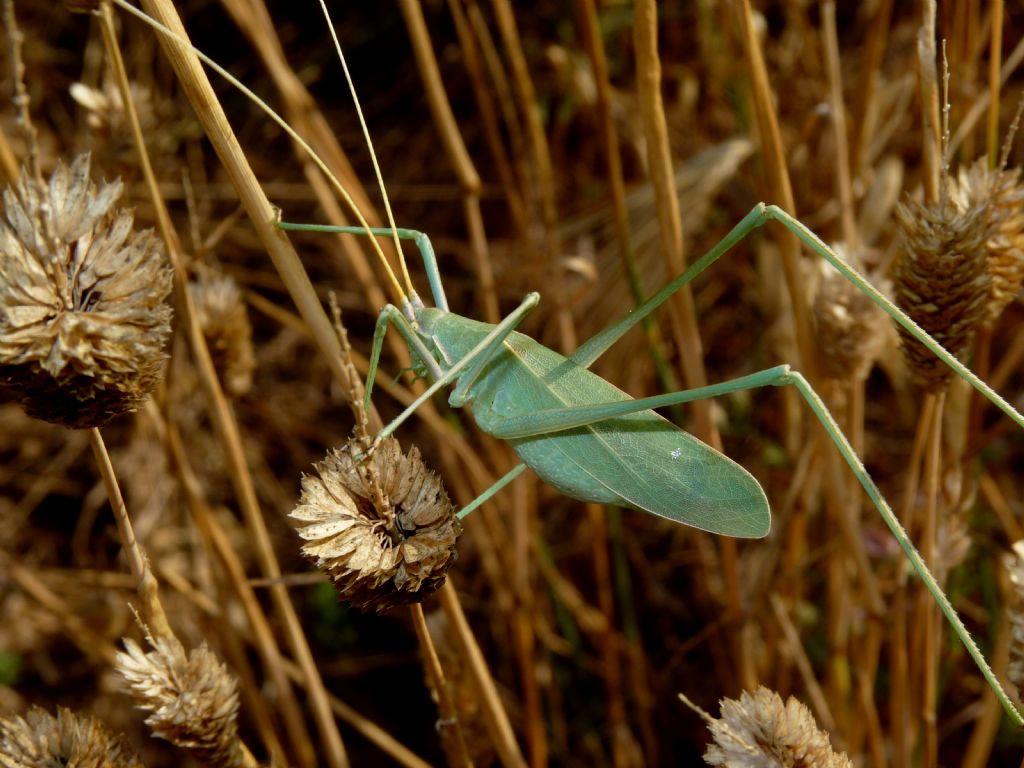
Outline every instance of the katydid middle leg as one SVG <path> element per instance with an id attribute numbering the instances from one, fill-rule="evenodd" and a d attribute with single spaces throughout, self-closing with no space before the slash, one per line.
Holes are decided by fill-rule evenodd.
<path id="1" fill-rule="evenodd" d="M 381 237 L 391 237 L 396 236 L 400 239 L 413 240 L 421 256 L 435 306 L 440 309 L 450 311 L 444 291 L 435 252 L 428 236 L 421 231 L 403 228 L 372 227 L 346 226 L 284 222 L 278 222 L 277 227 L 283 230 L 326 232 L 336 234 L 370 235 Z"/>

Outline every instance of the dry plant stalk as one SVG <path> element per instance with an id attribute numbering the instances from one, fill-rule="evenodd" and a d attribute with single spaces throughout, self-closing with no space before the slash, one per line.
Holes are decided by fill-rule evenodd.
<path id="1" fill-rule="evenodd" d="M 443 585 L 447 571 L 456 556 L 456 542 L 463 528 L 438 477 L 424 466 L 415 447 L 404 455 L 395 439 L 387 439 L 380 444 L 368 461 L 356 461 L 353 455 L 359 443 L 351 440 L 346 449 L 334 450 L 317 467 L 318 476 L 304 476 L 300 501 L 290 516 L 299 523 L 298 533 L 306 542 L 301 549 L 334 581 L 341 597 L 359 608 L 381 611 L 420 600 Z M 365 464 L 372 463 L 379 479 L 379 488 L 389 509 L 381 509 Z"/>
<path id="2" fill-rule="evenodd" d="M 457 727 L 439 727 L 441 744 L 450 765 L 459 765 L 459 756 L 468 754 L 471 765 L 489 765 L 494 763 L 497 757 L 495 748 L 489 737 L 482 701 L 468 666 L 470 662 L 459 650 L 452 625 L 444 613 L 439 610 L 428 615 L 425 621 L 441 664 L 445 672 L 445 684 L 457 718 Z M 433 682 L 429 675 L 425 678 L 428 685 L 433 687 Z M 431 693 L 436 699 L 443 694 L 435 690 Z"/>
<path id="3" fill-rule="evenodd" d="M 123 412 L 136 410 L 161 380 L 167 359 L 164 349 L 170 333 L 171 310 L 165 301 L 171 287 L 171 272 L 151 230 L 134 233 L 132 213 L 111 208 L 123 192 L 120 180 L 97 187 L 90 179 L 90 156 L 83 153 L 68 166 L 59 162 L 47 185 L 24 169 L 18 183 L 3 192 L 3 215 L 0 221 L 0 360 L 0 384 L 33 417 L 75 428 L 98 427 Z"/>
<path id="4" fill-rule="evenodd" d="M 124 640 L 126 651 L 117 654 L 115 667 L 125 680 L 138 708 L 151 713 L 145 721 L 155 735 L 187 751 L 201 764 L 226 768 L 256 764 L 240 741 L 237 728 L 238 696 L 237 683 L 226 667 L 205 644 L 187 653 L 181 643 L 174 638 L 149 636 L 149 642 L 153 649 L 147 653 L 129 637 Z"/>
<path id="5" fill-rule="evenodd" d="M 704 759 L 707 764 L 738 768 L 851 768 L 853 764 L 846 754 L 834 752 L 828 734 L 819 729 L 809 709 L 792 695 L 784 702 L 778 693 L 761 685 L 753 694 L 744 691 L 738 700 L 721 699 L 721 717 L 716 719 L 695 707 L 680 693 L 680 698 L 707 720 L 714 742 L 705 752 Z"/>
<path id="6" fill-rule="evenodd" d="M 23 716 L 13 716 L 0 719 L 0 768 L 45 768 L 63 766 L 70 768 L 143 768 L 143 763 L 124 738 L 110 733 L 100 722 L 89 716 L 77 714 L 63 707 L 59 708 L 55 717 L 39 707 L 33 707 Z"/>

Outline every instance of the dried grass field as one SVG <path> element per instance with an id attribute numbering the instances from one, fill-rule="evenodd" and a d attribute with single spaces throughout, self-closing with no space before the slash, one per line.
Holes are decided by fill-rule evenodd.
<path id="1" fill-rule="evenodd" d="M 368 413 L 361 406 L 378 313 L 404 290 L 393 239 L 278 229 L 274 220 L 339 225 L 390 224 L 368 145 L 326 22 L 316 2 L 139 0 L 144 13 L 177 30 L 280 114 L 302 142 L 173 37 L 111 0 L 3 0 L 0 267 L 0 766 L 724 765 L 729 766 L 1024 766 L 1024 732 L 1000 702 L 822 427 L 795 388 L 772 385 L 658 411 L 747 470 L 764 487 L 773 521 L 764 539 L 720 537 L 640 511 L 572 500 L 527 471 L 462 519 L 455 515 L 518 463 L 516 454 L 438 392 L 378 445 L 371 440 L 430 384 L 424 359 L 389 329 Z M 799 219 L 1016 409 L 1024 406 L 1024 184 L 1020 172 L 1024 4 L 994 2 L 546 2 L 402 0 L 329 4 L 397 225 L 429 235 L 452 312 L 495 324 L 535 290 L 541 299 L 518 330 L 566 356 L 680 274 L 763 200 Z M 784 364 L 804 373 L 850 441 L 1016 707 L 1024 671 L 1024 432 L 777 221 L 755 230 L 593 363 L 592 370 L 637 399 L 726 381 Z M 403 243 L 413 286 L 429 302 L 428 277 L 415 244 Z M 638 473 L 655 461 L 639 444 L 617 471 Z M 699 513 L 668 498 L 669 514 L 692 521 Z M 717 486 L 698 473 L 679 484 Z"/>

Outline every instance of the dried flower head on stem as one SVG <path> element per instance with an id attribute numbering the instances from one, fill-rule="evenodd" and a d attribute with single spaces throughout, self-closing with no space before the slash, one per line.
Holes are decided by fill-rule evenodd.
<path id="1" fill-rule="evenodd" d="M 456 557 L 456 544 L 462 528 L 440 479 L 425 467 L 416 448 L 404 454 L 395 439 L 385 439 L 368 459 L 356 460 L 358 441 L 350 441 L 346 448 L 333 451 L 317 466 L 317 475 L 303 477 L 301 500 L 290 516 L 299 523 L 298 533 L 306 542 L 301 549 L 334 581 L 341 597 L 358 607 L 385 611 L 397 605 L 418 602 L 443 584 L 447 570 Z M 367 468 L 372 465 L 389 509 L 379 509 Z"/>
<path id="2" fill-rule="evenodd" d="M 965 168 L 961 168 L 955 182 L 950 182 L 950 196 L 957 208 L 963 211 L 970 211 L 984 207 L 988 209 L 990 234 L 985 243 L 991 277 L 991 298 L 987 304 L 982 322 L 986 325 L 992 325 L 1006 307 L 1016 296 L 1024 279 L 1024 187 L 1021 183 L 1019 167 L 1007 170 L 989 168 L 984 157 Z"/>
<path id="3" fill-rule="evenodd" d="M 820 277 L 812 306 L 823 374 L 837 380 L 862 380 L 866 378 L 872 366 L 884 347 L 888 332 L 888 317 L 872 300 L 824 261 L 819 261 Z M 861 268 L 863 260 L 841 243 L 833 246 L 837 253 L 856 268 Z M 885 281 L 873 277 L 872 282 L 886 292 L 890 289 Z"/>
<path id="4" fill-rule="evenodd" d="M 247 753 L 240 742 L 237 730 L 238 694 L 236 681 L 225 666 L 205 644 L 187 653 L 181 643 L 172 637 L 150 637 L 151 651 L 145 651 L 131 639 L 124 639 L 126 651 L 117 653 L 116 668 L 128 684 L 132 696 L 139 708 L 150 713 L 145 722 L 156 736 L 167 740 L 191 753 L 200 764 L 230 767 L 247 765 Z"/>
<path id="5" fill-rule="evenodd" d="M 784 702 L 778 693 L 761 685 L 754 693 L 742 692 L 738 700 L 721 699 L 721 718 L 713 718 L 680 694 L 681 700 L 704 717 L 714 740 L 705 752 L 704 759 L 707 764 L 737 768 L 768 768 L 773 765 L 789 768 L 852 768 L 853 764 L 846 754 L 834 752 L 828 734 L 819 729 L 809 709 L 792 695 Z"/>
<path id="6" fill-rule="evenodd" d="M 207 340 L 214 366 L 226 390 L 234 397 L 239 397 L 251 390 L 255 359 L 252 340 L 252 330 L 242 293 L 235 281 L 226 275 L 210 275 L 189 283 L 189 289 L 203 333 Z"/>
<path id="7" fill-rule="evenodd" d="M 167 357 L 164 348 L 169 337 L 171 310 L 165 300 L 171 288 L 171 272 L 151 230 L 134 232 L 131 212 L 112 209 L 123 188 L 119 181 L 97 186 L 90 180 L 90 157 L 83 153 L 68 166 L 60 162 L 47 184 L 36 181 L 29 172 L 23 172 L 17 184 L 4 190 L 0 235 L 0 384 L 34 417 L 76 428 L 99 427 L 116 415 L 139 408 L 161 379 Z"/>
<path id="8" fill-rule="evenodd" d="M 78 768 L 143 768 L 143 764 L 126 740 L 109 732 L 100 722 L 91 717 L 77 714 L 66 708 L 58 708 L 56 717 L 41 708 L 33 707 L 25 715 L 0 718 L 0 765 L 18 767 L 74 766 Z"/>

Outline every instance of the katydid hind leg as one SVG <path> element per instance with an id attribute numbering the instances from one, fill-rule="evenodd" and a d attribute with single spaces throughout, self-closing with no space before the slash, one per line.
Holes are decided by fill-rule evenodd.
<path id="1" fill-rule="evenodd" d="M 1024 725 L 1024 719 L 1002 687 L 978 646 L 973 639 L 936 579 L 910 539 L 906 531 L 866 469 L 824 402 L 810 384 L 800 373 L 791 370 L 779 375 L 777 380 L 767 383 L 776 386 L 791 385 L 799 392 L 818 420 L 896 539 L 907 558 L 975 663 L 984 678 L 1008 715 L 1019 725 Z"/>
<path id="2" fill-rule="evenodd" d="M 510 439 L 546 434 L 643 410 L 763 386 L 794 386 L 808 404 L 903 550 L 911 563 L 1007 712 L 1020 724 L 1024 722 L 1002 689 L 979 649 L 882 494 L 822 400 L 802 375 L 783 365 L 733 380 L 707 387 L 643 399 L 601 404 L 592 407 L 555 409 L 501 421 L 497 430 L 490 430 L 495 436 Z"/>
<path id="3" fill-rule="evenodd" d="M 766 386 L 777 385 L 790 370 L 789 366 L 783 365 L 724 382 L 704 387 L 637 399 L 632 399 L 554 409 L 545 409 L 515 416 L 502 416 L 496 413 L 489 417 L 488 432 L 499 439 L 516 439 L 544 435 L 602 422 L 616 417 L 653 409 L 706 399 L 731 393 Z"/>
<path id="4" fill-rule="evenodd" d="M 955 372 L 1007 415 L 1020 427 L 1024 429 L 1024 416 L 938 343 L 908 316 L 879 291 L 862 275 L 831 249 L 806 226 L 777 206 L 758 203 L 727 235 L 699 259 L 645 302 L 616 323 L 588 340 L 571 355 L 570 360 L 587 369 L 608 349 L 626 333 L 664 303 L 676 292 L 693 280 L 751 232 L 773 219 L 787 228 L 815 253 L 826 260 L 849 281 Z"/>
<path id="5" fill-rule="evenodd" d="M 703 256 L 691 265 L 681 274 L 669 282 L 656 293 L 617 322 L 590 338 L 569 356 L 572 361 L 584 368 L 588 368 L 606 351 L 628 332 L 699 275 L 750 233 L 768 220 L 765 216 L 765 204 L 759 203 L 721 240 Z"/>
<path id="6" fill-rule="evenodd" d="M 890 316 L 912 336 L 940 359 L 950 368 L 1014 421 L 1019 427 L 1024 428 L 1024 416 L 1008 402 L 942 346 L 904 312 L 872 285 L 868 280 L 830 248 L 816 235 L 801 222 L 777 206 L 765 206 L 763 212 L 764 220 L 775 220 L 787 228 L 815 253 L 825 259 L 851 283 Z"/>

